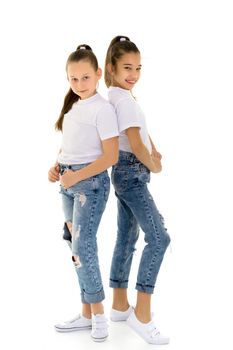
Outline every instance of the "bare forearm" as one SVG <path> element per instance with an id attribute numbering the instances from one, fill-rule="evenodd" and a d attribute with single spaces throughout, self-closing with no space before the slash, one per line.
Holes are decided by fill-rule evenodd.
<path id="1" fill-rule="evenodd" d="M 161 163 L 159 159 L 153 160 L 148 150 L 144 144 L 142 144 L 139 146 L 134 148 L 133 151 L 133 152 L 139 161 L 140 161 L 151 171 L 155 173 L 161 171 L 162 167 L 161 168 Z"/>
<path id="2" fill-rule="evenodd" d="M 85 167 L 79 170 L 75 171 L 75 175 L 77 179 L 77 183 L 78 182 L 82 181 L 88 178 L 96 175 L 99 174 L 107 169 L 117 162 L 117 158 L 115 156 L 115 158 L 111 156 L 107 157 L 108 156 L 102 156 L 92 163 Z"/>

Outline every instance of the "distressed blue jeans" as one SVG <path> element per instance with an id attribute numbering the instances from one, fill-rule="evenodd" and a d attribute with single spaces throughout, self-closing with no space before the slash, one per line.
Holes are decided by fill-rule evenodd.
<path id="1" fill-rule="evenodd" d="M 81 293 L 81 299 L 82 303 L 100 303 L 105 297 L 99 265 L 97 243 L 96 236 L 99 224 L 108 199 L 110 187 L 110 180 L 107 171 L 106 171 L 80 182 L 71 187 L 66 190 L 61 184 L 60 190 L 65 218 L 65 222 L 72 222 L 72 253 L 74 263 L 78 277 Z M 74 170 L 79 170 L 89 164 L 71 165 L 64 165 L 60 164 L 60 174 L 62 175 L 67 168 Z M 67 231 L 66 236 L 70 233 Z"/>
<path id="2" fill-rule="evenodd" d="M 118 163 L 112 167 L 111 179 L 115 189 L 115 194 L 117 198 L 118 212 L 117 225 L 118 227 L 117 238 L 113 255 L 110 274 L 110 287 L 115 288 L 127 288 L 130 270 L 135 246 L 139 236 L 139 226 L 144 233 L 144 239 L 146 243 L 141 258 L 137 277 L 136 290 L 151 294 L 153 293 L 156 280 L 165 252 L 170 242 L 170 238 L 164 225 L 164 221 L 162 216 L 159 212 L 147 187 L 147 184 L 150 180 L 150 171 L 131 153 L 120 150 Z"/>

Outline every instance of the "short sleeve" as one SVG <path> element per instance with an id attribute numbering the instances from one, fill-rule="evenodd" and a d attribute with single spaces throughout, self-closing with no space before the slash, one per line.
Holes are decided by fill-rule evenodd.
<path id="1" fill-rule="evenodd" d="M 116 113 L 118 117 L 118 122 L 119 132 L 121 132 L 129 128 L 130 127 L 137 127 L 141 128 L 142 126 L 140 115 L 140 109 L 136 102 L 133 99 L 129 98 L 124 98 L 126 99 L 122 99 L 117 103 L 116 108 Z"/>
<path id="2" fill-rule="evenodd" d="M 110 103 L 106 103 L 100 110 L 97 114 L 96 123 L 97 129 L 101 140 L 103 140 L 114 137 L 119 136 L 117 117 L 113 107 Z"/>

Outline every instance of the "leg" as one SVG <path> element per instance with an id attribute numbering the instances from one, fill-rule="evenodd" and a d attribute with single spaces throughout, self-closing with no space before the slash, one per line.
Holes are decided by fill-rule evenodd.
<path id="1" fill-rule="evenodd" d="M 102 303 L 95 303 L 90 305 L 91 312 L 93 315 L 104 314 L 104 308 Z"/>
<path id="2" fill-rule="evenodd" d="M 72 223 L 73 222 L 70 221 L 66 222 L 66 223 L 71 234 L 72 232 Z"/>
<path id="3" fill-rule="evenodd" d="M 147 323 L 151 321 L 151 294 L 146 293 L 138 291 L 137 296 L 137 300 L 135 310 L 135 314 L 138 320 L 143 323 Z"/>
<path id="4" fill-rule="evenodd" d="M 139 268 L 137 279 L 136 289 L 138 290 L 136 307 L 127 320 L 128 325 L 147 342 L 151 344 L 161 345 L 169 343 L 169 337 L 162 335 L 157 328 L 151 319 L 151 298 L 156 280 L 165 252 L 170 240 L 163 223 L 163 218 L 159 213 L 151 196 L 147 188 L 147 186 L 142 184 L 138 186 L 134 193 L 134 200 L 130 194 L 128 194 L 128 200 L 127 204 L 131 203 L 131 208 L 141 227 L 145 234 L 145 239 L 146 245 L 143 251 Z"/>
<path id="5" fill-rule="evenodd" d="M 72 228 L 73 212 L 74 200 L 72 196 L 68 195 L 67 191 L 65 191 L 62 187 L 61 191 L 62 197 L 62 204 L 65 217 L 64 232 L 63 238 L 69 243 L 69 247 L 72 248 L 71 245 L 72 239 Z M 88 319 L 91 319 L 91 308 L 90 304 L 84 303 L 82 303 L 82 316 L 83 316 Z"/>
<path id="6" fill-rule="evenodd" d="M 136 187 L 132 190 L 124 193 L 124 199 L 125 201 L 132 211 L 140 226 L 144 232 L 146 245 L 143 251 L 138 272 L 136 288 L 138 292 L 137 310 L 139 316 L 139 310 L 143 309 L 143 316 L 141 313 L 141 319 L 150 319 L 151 315 L 150 310 L 150 296 L 146 296 L 145 294 L 152 294 L 159 270 L 167 247 L 169 245 L 170 239 L 164 226 L 162 217 L 158 211 L 152 197 L 149 192 L 145 183 L 141 183 L 139 182 Z"/>
<path id="7" fill-rule="evenodd" d="M 104 294 L 101 277 L 97 252 L 98 252 L 96 237 L 98 228 L 106 203 L 109 191 L 109 181 L 103 181 L 102 186 L 98 186 L 98 180 L 95 184 L 92 182 L 87 182 L 87 189 L 84 183 L 75 194 L 75 202 L 74 206 L 72 244 L 73 260 L 75 265 L 81 288 L 82 301 L 90 304 L 92 316 L 92 328 L 91 335 L 94 341 L 102 342 L 108 337 L 107 321 L 104 315 L 104 310 L 102 302 L 104 298 Z M 91 185 L 93 190 L 90 189 Z"/>
<path id="8" fill-rule="evenodd" d="M 141 197 L 141 202 L 142 204 L 140 210 L 135 210 L 140 225 L 145 234 L 144 241 L 145 239 L 146 245 L 143 251 L 139 267 L 137 279 L 137 284 L 136 289 L 141 292 L 146 293 L 152 294 L 154 289 L 157 278 L 166 250 L 170 242 L 170 238 L 164 225 L 164 221 L 155 204 L 152 197 L 149 192 L 146 185 L 140 189 Z M 144 209 L 143 211 L 142 206 Z"/>
<path id="9" fill-rule="evenodd" d="M 104 294 L 101 276 L 99 267 L 98 252 L 96 236 L 98 228 L 106 203 L 109 191 L 109 182 L 101 181 L 100 177 L 78 183 L 74 191 L 74 203 L 72 245 L 73 261 L 74 261 L 81 289 L 82 303 L 97 304 L 102 302 L 104 298 Z"/>
<path id="10" fill-rule="evenodd" d="M 128 310 L 129 306 L 130 306 L 128 301 L 127 288 L 113 288 L 113 300 L 112 307 L 114 310 L 123 311 L 124 311 Z"/>
<path id="11" fill-rule="evenodd" d="M 132 262 L 133 254 L 135 250 L 135 246 L 138 239 L 139 233 L 139 228 L 136 221 L 135 217 L 130 209 L 120 197 L 116 194 L 118 198 L 118 221 L 117 219 L 118 229 L 117 238 L 114 250 L 111 267 L 110 278 L 110 287 L 114 288 L 113 291 L 113 309 L 121 311 L 126 311 L 129 307 L 127 295 L 128 280 Z"/>
<path id="12" fill-rule="evenodd" d="M 91 305 L 89 304 L 84 304 L 83 302 L 82 307 L 82 316 L 83 316 L 88 319 L 91 319 Z"/>
<path id="13" fill-rule="evenodd" d="M 85 329 L 91 329 L 91 311 L 90 304 L 82 303 L 82 315 L 79 315 L 71 320 L 60 324 L 56 324 L 55 327 L 56 331 L 61 332 L 68 332 L 77 331 Z M 65 216 L 64 232 L 63 237 L 68 243 L 71 249 L 72 233 L 73 208 L 74 202 L 73 196 L 68 193 L 63 187 L 61 187 L 62 203 Z"/>
<path id="14" fill-rule="evenodd" d="M 74 205 L 73 197 L 70 195 L 68 193 L 62 186 L 60 192 L 62 196 L 62 205 L 65 218 L 65 221 L 63 229 L 63 238 L 67 243 L 70 248 L 71 248 L 71 244 L 72 238 L 71 234 L 72 230 L 72 226 L 73 208 L 73 203 Z"/>

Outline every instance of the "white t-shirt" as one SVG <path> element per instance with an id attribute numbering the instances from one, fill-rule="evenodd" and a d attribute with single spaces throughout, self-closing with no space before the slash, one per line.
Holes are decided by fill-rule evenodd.
<path id="1" fill-rule="evenodd" d="M 81 164 L 93 162 L 103 154 L 101 141 L 110 138 L 120 135 L 119 134 L 116 115 L 113 108 L 110 103 L 97 93 L 89 98 L 75 102 L 69 112 L 64 115 L 63 124 L 63 133 L 61 149 L 58 158 L 59 163 L 71 165 L 72 164 Z"/>
<path id="2" fill-rule="evenodd" d="M 125 130 L 131 127 L 140 127 L 140 134 L 142 141 L 147 148 L 151 154 L 152 148 L 147 129 L 145 118 L 143 113 L 140 107 L 134 98 L 129 90 L 124 89 L 117 87 L 110 87 L 108 94 L 109 102 L 114 106 L 116 113 L 118 121 L 119 133 L 119 149 L 128 152 L 132 152 Z"/>

